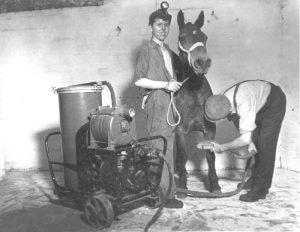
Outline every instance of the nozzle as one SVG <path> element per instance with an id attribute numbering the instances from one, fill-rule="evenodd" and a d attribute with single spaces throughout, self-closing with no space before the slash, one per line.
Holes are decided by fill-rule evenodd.
<path id="1" fill-rule="evenodd" d="M 199 144 L 198 142 L 197 148 L 205 150 L 209 150 L 213 149 L 214 145 L 212 143 L 208 142 L 200 142 Z"/>

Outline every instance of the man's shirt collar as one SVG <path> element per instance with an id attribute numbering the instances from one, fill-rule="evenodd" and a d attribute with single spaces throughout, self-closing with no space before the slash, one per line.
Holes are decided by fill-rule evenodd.
<path id="1" fill-rule="evenodd" d="M 153 47 L 154 48 L 158 47 L 161 48 L 161 45 L 159 44 L 163 44 L 163 46 L 169 50 L 169 46 L 165 43 L 163 43 L 163 42 L 158 40 L 157 38 L 153 37 L 150 41 L 150 43 Z"/>
<path id="2" fill-rule="evenodd" d="M 160 46 L 163 46 L 163 42 L 159 40 L 154 36 L 152 37 L 152 41 L 153 41 Z"/>

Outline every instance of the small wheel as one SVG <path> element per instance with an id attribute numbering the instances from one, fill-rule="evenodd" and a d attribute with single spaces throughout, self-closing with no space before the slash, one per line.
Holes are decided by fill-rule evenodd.
<path id="1" fill-rule="evenodd" d="M 114 214 L 113 207 L 111 203 L 111 202 L 106 195 L 100 194 L 100 195 L 92 197 L 85 205 L 85 217 L 90 225 L 98 229 L 105 227 L 110 227 L 114 219 Z"/>

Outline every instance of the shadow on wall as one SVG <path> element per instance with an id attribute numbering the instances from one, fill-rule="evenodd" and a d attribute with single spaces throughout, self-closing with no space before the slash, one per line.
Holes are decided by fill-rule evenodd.
<path id="1" fill-rule="evenodd" d="M 50 133 L 60 131 L 60 127 L 54 127 L 41 131 L 37 132 L 34 137 L 38 152 L 39 150 L 37 160 L 38 158 L 38 167 L 41 167 L 41 170 L 49 170 L 48 160 L 47 159 L 45 147 L 45 140 L 46 138 Z M 50 159 L 52 161 L 63 162 L 62 148 L 61 145 L 61 136 L 59 135 L 54 135 L 49 138 L 48 143 L 49 147 Z M 63 170 L 63 167 L 59 165 L 53 165 L 53 169 L 57 171 L 59 171 Z"/>

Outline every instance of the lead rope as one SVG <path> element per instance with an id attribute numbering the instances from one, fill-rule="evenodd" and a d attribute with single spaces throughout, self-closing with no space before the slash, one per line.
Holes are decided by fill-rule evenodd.
<path id="1" fill-rule="evenodd" d="M 174 101 L 174 92 L 170 92 L 170 102 L 168 107 L 167 116 L 167 122 L 171 127 L 175 127 L 175 126 L 179 125 L 179 124 L 181 120 L 181 116 L 177 108 L 176 109 L 176 105 Z M 169 116 L 172 108 L 174 113 L 174 118 L 175 118 L 177 114 L 177 118 L 178 116 L 177 123 L 176 121 L 173 125 L 170 121 L 169 118 Z M 183 82 L 182 80 L 182 86 L 189 78 L 190 77 L 186 78 Z"/>
<path id="2" fill-rule="evenodd" d="M 170 102 L 168 107 L 167 116 L 167 122 L 171 127 L 175 127 L 176 126 L 180 123 L 181 119 L 181 116 L 177 109 L 175 104 L 174 101 L 174 92 L 171 92 L 170 95 L 171 99 L 170 97 Z M 178 118 L 176 123 L 172 124 L 169 119 L 169 115 L 171 111 L 172 108 L 174 113 L 174 118 L 175 118 L 177 114 Z"/>

